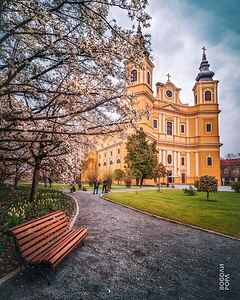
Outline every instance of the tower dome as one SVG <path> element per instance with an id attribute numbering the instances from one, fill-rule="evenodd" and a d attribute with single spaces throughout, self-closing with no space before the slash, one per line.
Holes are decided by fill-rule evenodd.
<path id="1" fill-rule="evenodd" d="M 199 69 L 200 71 L 197 76 L 196 79 L 196 81 L 209 81 L 213 80 L 212 78 L 215 74 L 214 72 L 209 70 L 210 65 L 207 60 L 206 54 L 206 50 L 205 46 L 201 49 L 203 50 L 202 59 Z"/>

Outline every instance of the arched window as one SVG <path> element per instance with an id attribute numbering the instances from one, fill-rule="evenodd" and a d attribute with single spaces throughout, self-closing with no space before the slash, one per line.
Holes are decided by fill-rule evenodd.
<path id="1" fill-rule="evenodd" d="M 210 123 L 206 123 L 205 127 L 206 125 L 206 131 L 207 133 L 211 133 L 212 131 L 212 124 Z"/>
<path id="2" fill-rule="evenodd" d="M 101 163 L 98 163 L 99 168 L 101 165 Z"/>
<path id="3" fill-rule="evenodd" d="M 131 82 L 136 82 L 137 80 L 137 70 L 132 70 L 131 73 Z"/>
<path id="4" fill-rule="evenodd" d="M 208 158 L 207 156 L 207 165 L 209 166 L 213 165 L 213 158 L 209 156 Z"/>
<path id="5" fill-rule="evenodd" d="M 150 86 L 151 84 L 151 76 L 149 70 L 147 73 L 147 82 Z"/>
<path id="6" fill-rule="evenodd" d="M 171 164 L 172 162 L 172 157 L 173 156 L 169 155 L 168 154 L 167 159 L 168 164 Z"/>
<path id="7" fill-rule="evenodd" d="M 111 166 L 113 163 L 113 161 L 111 159 L 109 163 Z"/>
<path id="8" fill-rule="evenodd" d="M 211 92 L 209 91 L 205 91 L 205 101 L 211 101 Z"/>
<path id="9" fill-rule="evenodd" d="M 172 122 L 167 122 L 167 135 L 172 135 L 173 130 L 172 129 L 173 125 L 172 127 Z"/>
<path id="10" fill-rule="evenodd" d="M 116 162 L 117 164 L 121 163 L 121 160 L 118 158 Z"/>
<path id="11" fill-rule="evenodd" d="M 106 162 L 103 162 L 103 166 L 106 166 Z"/>

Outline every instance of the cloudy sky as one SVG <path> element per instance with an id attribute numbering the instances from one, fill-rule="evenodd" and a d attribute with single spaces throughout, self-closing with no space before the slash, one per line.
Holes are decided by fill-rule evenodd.
<path id="1" fill-rule="evenodd" d="M 207 49 L 207 57 L 211 66 L 210 69 L 215 72 L 214 79 L 219 80 L 219 102 L 221 111 L 220 116 L 220 135 L 223 145 L 221 149 L 221 155 L 224 156 L 230 152 L 235 153 L 240 152 L 240 0 L 149 0 L 148 12 L 152 17 L 150 29 L 143 32 L 150 32 L 152 36 L 152 50 L 153 61 L 155 65 L 154 78 L 154 82 L 165 82 L 167 73 L 171 74 L 171 80 L 177 87 L 182 88 L 181 95 L 181 102 L 186 103 L 193 104 L 193 99 L 192 90 L 201 60 L 202 51 L 201 49 L 204 44 Z M 118 21 L 126 26 L 126 19 L 122 18 Z"/>
<path id="2" fill-rule="evenodd" d="M 149 0 L 149 4 L 148 11 L 152 18 L 150 32 L 152 36 L 152 52 L 155 66 L 154 81 L 166 82 L 168 72 L 172 75 L 171 80 L 177 86 L 182 88 L 181 95 L 181 102 L 186 103 L 193 104 L 192 90 L 201 60 L 202 46 L 205 45 L 207 49 L 207 57 L 211 66 L 211 70 L 215 72 L 214 79 L 219 80 L 219 102 L 221 111 L 220 116 L 220 135 L 223 145 L 221 151 L 222 156 L 229 152 L 240 152 L 240 0 L 203 0 L 199 1 L 191 0 Z"/>

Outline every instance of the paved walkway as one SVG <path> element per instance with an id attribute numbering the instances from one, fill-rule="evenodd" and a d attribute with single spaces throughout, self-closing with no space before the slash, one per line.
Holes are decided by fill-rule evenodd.
<path id="1" fill-rule="evenodd" d="M 60 265 L 54 275 L 54 281 L 50 287 L 38 278 L 29 279 L 26 275 L 26 271 L 17 275 L 0 288 L 0 300 L 43 300 L 54 299 L 68 300 L 122 299 L 130 300 L 135 299 L 205 299 L 240 299 L 240 277 L 239 273 L 240 259 L 240 243 L 234 240 L 151 217 L 106 201 L 88 192 L 75 192 L 75 196 L 79 204 L 80 212 L 75 225 L 89 227 L 89 234 L 84 247 L 79 247 L 66 259 Z M 219 264 L 224 264 L 224 273 L 230 275 L 230 291 L 219 291 Z"/>

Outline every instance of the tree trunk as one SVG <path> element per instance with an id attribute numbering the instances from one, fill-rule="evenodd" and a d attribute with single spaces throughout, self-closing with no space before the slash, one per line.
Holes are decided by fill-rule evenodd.
<path id="1" fill-rule="evenodd" d="M 141 178 L 140 183 L 140 188 L 141 188 L 143 184 L 144 178 Z"/>
<path id="2" fill-rule="evenodd" d="M 209 191 L 207 191 L 207 200 L 209 200 Z"/>
<path id="3" fill-rule="evenodd" d="M 34 202 L 36 198 L 37 193 L 37 189 L 39 180 L 39 173 L 41 165 L 41 161 L 40 159 L 36 159 L 35 161 L 35 165 L 33 174 L 31 190 L 30 197 L 29 201 L 32 202 Z"/>
<path id="4" fill-rule="evenodd" d="M 20 177 L 17 173 L 14 178 L 14 186 L 17 187 L 18 185 L 19 179 L 20 181 Z"/>

